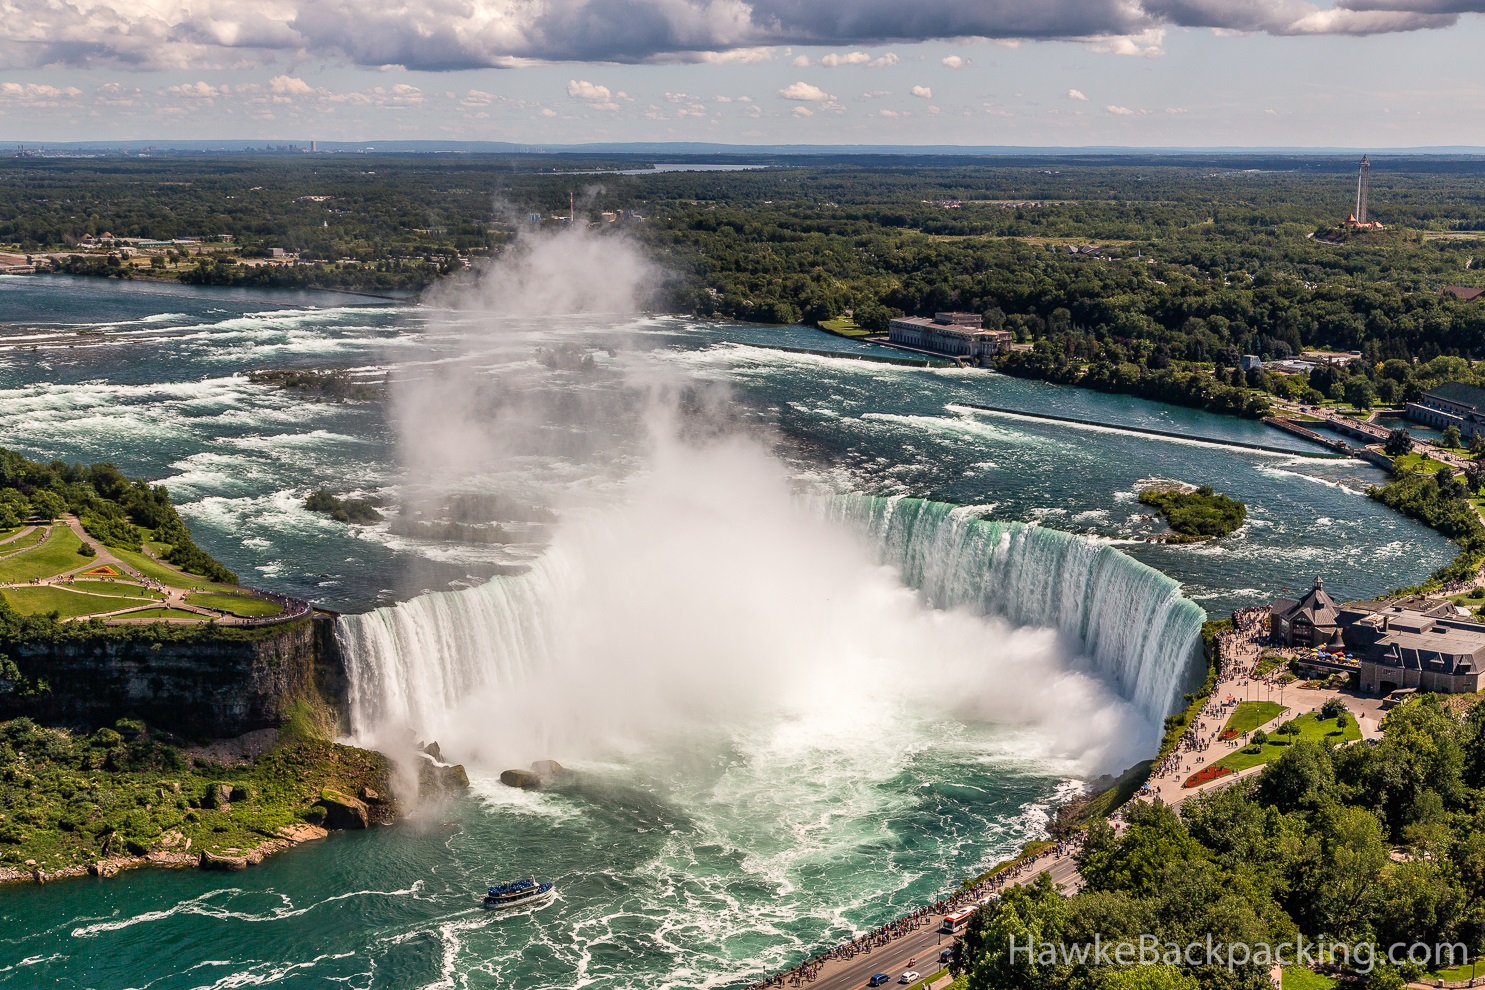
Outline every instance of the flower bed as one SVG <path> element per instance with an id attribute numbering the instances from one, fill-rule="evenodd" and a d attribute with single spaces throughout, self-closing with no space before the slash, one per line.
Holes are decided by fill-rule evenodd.
<path id="1" fill-rule="evenodd" d="M 1229 741 L 1238 737 L 1240 735 L 1237 731 L 1230 729 L 1226 729 L 1219 735 L 1219 739 L 1223 741 Z"/>
<path id="2" fill-rule="evenodd" d="M 1189 776 L 1182 786 L 1188 788 L 1197 787 L 1215 780 L 1232 773 L 1229 768 L 1213 764 L 1206 766 Z"/>

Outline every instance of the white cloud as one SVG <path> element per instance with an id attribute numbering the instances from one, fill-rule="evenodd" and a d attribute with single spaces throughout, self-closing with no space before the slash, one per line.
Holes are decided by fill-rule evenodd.
<path id="1" fill-rule="evenodd" d="M 1110 105 L 1105 108 L 1108 113 L 1120 116 L 1131 116 L 1135 115 L 1136 111 L 1126 107 L 1115 105 Z"/>
<path id="2" fill-rule="evenodd" d="M 933 94 L 930 87 L 919 85 L 914 85 L 911 90 L 911 94 L 916 97 L 928 99 L 932 98 Z"/>
<path id="3" fill-rule="evenodd" d="M 879 57 L 874 59 L 867 63 L 867 68 L 879 68 L 892 66 L 898 63 L 899 57 L 894 53 L 888 52 Z"/>
<path id="4" fill-rule="evenodd" d="M 288 96 L 309 95 L 315 93 L 315 89 L 303 80 L 296 77 L 285 75 L 273 76 L 269 83 L 269 90 L 274 94 Z"/>
<path id="5" fill-rule="evenodd" d="M 861 94 L 861 99 L 873 99 L 885 97 L 893 95 L 893 91 L 881 90 L 872 90 Z"/>
<path id="6" fill-rule="evenodd" d="M 883 108 L 877 111 L 877 116 L 888 118 L 897 118 L 902 116 L 902 114 L 895 110 Z"/>
<path id="7" fill-rule="evenodd" d="M 1087 102 L 1088 98 L 1083 92 L 1075 88 L 1067 90 L 1067 98 L 1077 101 Z"/>
<path id="8" fill-rule="evenodd" d="M 586 80 L 570 80 L 567 86 L 567 92 L 570 97 L 583 100 L 607 102 L 611 101 L 613 94 L 608 87 L 594 84 Z"/>
<path id="9" fill-rule="evenodd" d="M 802 81 L 799 81 L 779 90 L 778 95 L 789 100 L 805 102 L 822 102 L 832 100 L 831 96 L 820 88 Z"/>
<path id="10" fill-rule="evenodd" d="M 810 58 L 806 55 L 801 54 L 793 59 L 791 63 L 794 67 L 804 68 L 810 66 L 811 62 Z"/>
<path id="11" fill-rule="evenodd" d="M 48 84 L 5 82 L 0 84 L 0 100 L 33 105 L 39 107 L 58 106 L 62 100 L 74 100 L 83 95 L 82 90 L 75 87 L 58 87 Z"/>
<path id="12" fill-rule="evenodd" d="M 969 64 L 967 60 L 958 55 L 950 55 L 941 59 L 941 64 L 951 69 L 957 70 Z"/>
<path id="13" fill-rule="evenodd" d="M 203 81 L 192 83 L 181 84 L 164 88 L 160 92 L 168 96 L 187 99 L 211 100 L 220 95 L 227 95 L 228 87 L 223 86 L 220 90 Z"/>
<path id="14" fill-rule="evenodd" d="M 552 118 L 557 116 L 556 111 L 549 107 L 541 109 L 540 113 L 541 117 Z"/>
<path id="15" fill-rule="evenodd" d="M 827 54 L 820 59 L 820 65 L 829 68 L 837 67 L 843 65 L 853 65 L 866 64 L 872 60 L 871 56 L 863 51 L 857 51 L 845 54 L 839 54 L 831 53 Z"/>
<path id="16" fill-rule="evenodd" d="M 793 115 L 799 117 L 809 117 L 813 116 L 813 112 L 806 107 L 802 106 L 793 108 Z"/>

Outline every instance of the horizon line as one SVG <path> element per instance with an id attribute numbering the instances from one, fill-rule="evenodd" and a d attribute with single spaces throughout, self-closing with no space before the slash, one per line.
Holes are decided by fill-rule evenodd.
<path id="1" fill-rule="evenodd" d="M 1382 147 L 1351 146 L 1243 145 L 1186 146 L 1172 145 L 967 145 L 945 144 L 804 144 L 772 143 L 750 144 L 684 141 L 655 141 L 556 143 L 505 141 L 461 141 L 437 139 L 339 140 L 324 141 L 311 138 L 222 139 L 129 139 L 54 141 L 0 140 L 0 149 L 43 152 L 48 150 L 93 151 L 279 151 L 296 150 L 304 154 L 353 151 L 454 152 L 492 152 L 529 155 L 602 153 L 647 154 L 665 151 L 681 154 L 750 154 L 803 155 L 853 154 L 885 155 L 900 154 L 999 156 L 1022 154 L 1063 155 L 1091 154 L 1236 155 L 1248 154 L 1295 155 L 1472 155 L 1485 156 L 1485 145 L 1425 145 Z"/>

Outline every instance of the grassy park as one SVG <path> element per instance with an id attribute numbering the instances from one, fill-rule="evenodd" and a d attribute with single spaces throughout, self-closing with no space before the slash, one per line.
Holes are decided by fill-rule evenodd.
<path id="1" fill-rule="evenodd" d="M 1267 734 L 1262 744 L 1255 742 L 1217 761 L 1214 765 L 1236 772 L 1267 763 L 1283 754 L 1297 741 L 1308 741 L 1323 744 L 1347 743 L 1361 739 L 1361 733 L 1355 717 L 1349 714 L 1345 715 L 1345 727 L 1338 728 L 1335 719 L 1322 719 L 1318 712 L 1310 712 L 1292 720 L 1292 725 L 1299 730 L 1297 734 L 1283 735 L 1276 730 Z"/>
<path id="2" fill-rule="evenodd" d="M 0 560 L 0 584 L 16 584 L 55 576 L 85 565 L 90 559 L 81 553 L 82 541 L 65 525 L 53 525 L 46 541 L 23 552 Z"/>
<path id="3" fill-rule="evenodd" d="M 21 616 L 56 614 L 62 620 L 118 612 L 124 609 L 141 608 L 118 618 L 210 621 L 218 617 L 171 605 L 144 607 L 166 600 L 166 593 L 147 586 L 149 580 L 184 594 L 184 604 L 243 618 L 271 617 L 283 613 L 281 605 L 236 586 L 182 571 L 159 558 L 170 551 L 170 545 L 145 540 L 138 551 L 81 539 L 67 523 L 58 523 L 49 527 L 43 526 L 17 542 L 24 546 L 12 555 L 0 557 L 0 586 L 0 600 Z M 96 562 L 106 553 L 124 565 Z M 30 585 L 31 581 L 53 579 L 51 583 Z M 154 553 L 143 552 L 149 546 Z"/>
<path id="4" fill-rule="evenodd" d="M 201 622 L 272 617 L 285 611 L 279 603 L 230 582 L 231 573 L 197 549 L 178 518 L 155 507 L 152 518 L 160 519 L 160 528 L 152 529 L 127 523 L 120 514 L 101 521 L 97 502 L 88 503 L 81 515 L 61 511 L 60 498 L 47 508 L 51 519 L 9 528 L 0 537 L 0 611 L 23 616 L 54 616 L 58 622 L 96 616 L 122 620 L 159 619 Z M 17 503 L 12 491 L 5 506 Z M 47 492 L 36 497 L 46 502 Z M 187 566 L 205 573 L 192 573 Z"/>
<path id="5" fill-rule="evenodd" d="M 824 329 L 828 331 L 850 337 L 862 337 L 870 335 L 872 331 L 859 326 L 852 316 L 841 316 L 834 319 L 822 321 L 819 325 Z"/>
<path id="6" fill-rule="evenodd" d="M 44 615 L 54 612 L 64 619 L 116 611 L 147 603 L 150 599 L 142 597 L 107 596 L 71 591 L 64 586 L 42 586 L 3 589 L 0 594 L 11 608 L 21 615 Z"/>
<path id="7" fill-rule="evenodd" d="M 1224 726 L 1224 731 L 1230 731 L 1240 735 L 1254 730 L 1266 724 L 1287 710 L 1285 706 L 1269 701 L 1240 702 Z"/>

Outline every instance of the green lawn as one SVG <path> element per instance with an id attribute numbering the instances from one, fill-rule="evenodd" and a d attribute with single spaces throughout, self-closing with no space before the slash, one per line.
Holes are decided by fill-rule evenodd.
<path id="1" fill-rule="evenodd" d="M 1287 709 L 1282 705 L 1268 701 L 1240 702 L 1224 727 L 1224 730 L 1231 730 L 1239 733 L 1250 732 L 1274 719 Z"/>
<path id="2" fill-rule="evenodd" d="M 200 588 L 207 591 L 231 594 L 237 591 L 236 586 L 214 583 L 204 577 L 185 573 L 139 552 L 110 547 L 110 552 L 126 563 L 140 572 L 169 587 L 180 589 Z"/>
<path id="3" fill-rule="evenodd" d="M 1400 472 L 1404 470 L 1420 471 L 1430 474 L 1435 474 L 1439 469 L 1449 467 L 1442 462 L 1426 456 L 1425 454 L 1414 452 L 1394 458 L 1394 472 Z"/>
<path id="4" fill-rule="evenodd" d="M 209 617 L 203 616 L 199 614 L 179 609 L 167 607 L 140 610 L 136 612 L 132 612 L 118 618 L 139 619 L 149 619 L 153 618 L 166 619 L 188 619 L 200 622 L 210 621 Z"/>
<path id="5" fill-rule="evenodd" d="M 1459 982 L 1467 980 L 1478 974 L 1485 974 L 1485 966 L 1469 963 L 1448 969 L 1429 972 L 1429 976 L 1448 982 Z"/>
<path id="6" fill-rule="evenodd" d="M 1331 990 L 1338 984 L 1336 979 L 1302 967 L 1289 966 L 1282 969 L 1281 990 Z"/>
<path id="7" fill-rule="evenodd" d="M 52 527 L 52 534 L 45 543 L 15 556 L 0 560 L 0 583 L 22 583 L 38 578 L 50 577 L 86 565 L 92 558 L 84 557 L 77 552 L 82 543 L 69 527 L 64 524 Z"/>
<path id="8" fill-rule="evenodd" d="M 187 602 L 193 605 L 216 609 L 242 617 L 258 617 L 280 615 L 284 609 L 275 602 L 253 596 L 238 594 L 227 594 L 195 593 L 187 595 Z"/>
<path id="9" fill-rule="evenodd" d="M 143 599 L 102 596 L 75 592 L 52 586 L 41 586 L 3 589 L 0 593 L 15 611 L 23 615 L 44 615 L 56 610 L 63 619 L 114 611 L 127 607 Z"/>
<path id="10" fill-rule="evenodd" d="M 146 588 L 140 585 L 117 581 L 97 580 L 90 579 L 86 580 L 75 580 L 67 586 L 71 590 L 84 592 L 97 595 L 150 600 L 158 600 L 164 597 L 163 593 Z"/>
<path id="11" fill-rule="evenodd" d="M 820 326 L 825 330 L 849 336 L 865 336 L 873 332 L 860 327 L 852 317 L 843 316 L 835 319 L 821 322 Z"/>
<path id="12" fill-rule="evenodd" d="M 12 540 L 9 542 L 0 543 L 0 555 L 7 555 L 30 547 L 40 542 L 46 531 L 46 527 L 42 526 L 35 529 L 18 539 L 12 539 L 15 533 L 22 531 L 17 529 L 7 531 L 2 538 Z"/>
<path id="13" fill-rule="evenodd" d="M 1354 715 L 1347 714 L 1347 726 L 1339 735 L 1331 735 L 1337 731 L 1333 720 L 1321 720 L 1318 712 L 1310 712 L 1294 720 L 1301 731 L 1299 737 L 1277 736 L 1273 731 L 1267 730 L 1270 739 L 1283 739 L 1285 742 L 1266 742 L 1255 752 L 1249 752 L 1256 747 L 1250 746 L 1235 751 L 1213 765 L 1225 767 L 1235 772 L 1266 763 L 1283 754 L 1288 748 L 1291 740 L 1305 740 L 1328 743 L 1356 741 L 1362 737 Z"/>

